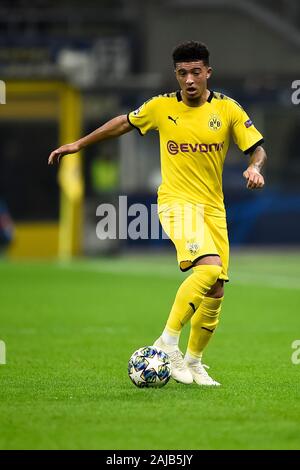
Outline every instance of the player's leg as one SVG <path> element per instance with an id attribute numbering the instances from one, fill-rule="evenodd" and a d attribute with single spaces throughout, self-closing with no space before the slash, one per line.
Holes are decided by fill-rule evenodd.
<path id="1" fill-rule="evenodd" d="M 221 257 L 222 265 L 222 271 L 219 278 L 215 284 L 206 295 L 191 320 L 191 328 L 187 351 L 185 358 L 190 370 L 192 371 L 195 382 L 201 385 L 218 385 L 218 382 L 214 381 L 207 373 L 201 361 L 202 355 L 213 335 L 219 322 L 222 304 L 224 296 L 224 281 L 228 280 L 227 274 L 229 258 L 229 246 L 227 232 L 226 219 L 210 217 L 206 217 L 206 221 L 215 244 Z"/>
<path id="2" fill-rule="evenodd" d="M 168 208 L 159 214 L 162 226 L 175 245 L 180 269 L 184 271 L 193 268 L 192 274 L 182 282 L 178 290 L 163 333 L 154 344 L 167 352 L 170 357 L 172 369 L 172 375 L 175 380 L 185 383 L 192 383 L 193 378 L 184 361 L 178 346 L 181 331 L 183 327 L 190 319 L 199 306 L 202 300 L 219 278 L 221 271 L 220 261 L 217 250 L 211 236 L 208 228 L 204 222 L 203 207 L 195 205 L 191 207 L 176 203 L 167 207 Z M 208 254 L 215 254 L 215 256 L 209 256 L 209 262 L 204 262 Z"/>
<path id="3" fill-rule="evenodd" d="M 205 296 L 209 293 L 216 282 L 221 272 L 221 262 L 219 256 L 204 256 L 193 268 L 193 273 L 183 281 L 177 292 L 174 303 L 167 321 L 166 328 L 170 335 L 173 336 L 173 343 L 178 342 L 178 336 L 182 328 L 190 319 L 197 310 Z"/>
<path id="4" fill-rule="evenodd" d="M 164 330 L 161 336 L 154 344 L 164 350 L 170 356 L 172 367 L 172 375 L 174 379 L 184 383 L 192 383 L 193 379 L 192 375 L 189 371 L 183 360 L 182 355 L 179 350 L 178 345 L 180 334 L 183 327 L 190 319 L 194 315 L 205 296 L 216 282 L 221 272 L 220 259 L 217 255 L 202 258 L 203 262 L 199 263 L 193 268 L 193 272 L 181 285 L 178 290 Z M 209 264 L 204 261 L 209 258 Z"/>
<path id="5" fill-rule="evenodd" d="M 221 307 L 224 296 L 224 280 L 218 279 L 211 289 L 207 292 L 195 313 L 191 319 L 191 329 L 186 358 L 201 358 L 204 350 L 212 336 L 219 322 L 219 318 L 221 310 Z M 204 258 L 203 262 L 208 262 L 208 260 Z"/>
<path id="6" fill-rule="evenodd" d="M 191 328 L 185 360 L 193 376 L 194 381 L 200 385 L 221 385 L 208 375 L 206 368 L 202 363 L 202 358 L 203 352 L 211 339 L 218 324 L 221 311 L 222 302 L 224 297 L 224 281 L 219 279 L 216 283 L 203 299 L 199 307 L 191 319 Z"/>

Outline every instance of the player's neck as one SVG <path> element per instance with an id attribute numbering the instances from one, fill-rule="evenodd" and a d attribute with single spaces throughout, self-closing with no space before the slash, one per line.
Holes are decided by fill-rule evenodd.
<path id="1" fill-rule="evenodd" d="M 210 94 L 210 91 L 207 89 L 205 89 L 202 94 L 198 97 L 193 99 L 190 99 L 183 94 L 181 89 L 181 95 L 183 103 L 191 107 L 198 107 L 203 105 L 207 100 Z"/>

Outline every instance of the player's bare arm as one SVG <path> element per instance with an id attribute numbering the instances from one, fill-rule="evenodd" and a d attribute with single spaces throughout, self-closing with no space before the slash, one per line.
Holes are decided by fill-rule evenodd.
<path id="1" fill-rule="evenodd" d="M 107 122 L 103 125 L 91 133 L 87 135 L 75 142 L 63 145 L 51 152 L 51 153 L 48 159 L 48 164 L 51 165 L 55 163 L 55 162 L 59 163 L 60 159 L 65 155 L 71 154 L 75 153 L 79 151 L 83 148 L 95 143 L 114 137 L 117 137 L 126 133 L 134 129 L 129 123 L 126 115 L 120 115 Z"/>
<path id="2" fill-rule="evenodd" d="M 246 178 L 247 182 L 247 189 L 258 189 L 263 188 L 264 184 L 265 184 L 263 175 L 260 173 L 263 167 L 267 158 L 266 152 L 262 146 L 258 146 L 251 155 L 250 159 L 250 163 L 248 167 L 243 174 L 244 178 Z"/>

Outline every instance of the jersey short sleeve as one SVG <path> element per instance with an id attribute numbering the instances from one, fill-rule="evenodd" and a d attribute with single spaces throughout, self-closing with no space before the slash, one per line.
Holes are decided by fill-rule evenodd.
<path id="1" fill-rule="evenodd" d="M 137 109 L 131 112 L 127 116 L 128 122 L 139 131 L 141 135 L 146 134 L 149 130 L 153 129 L 157 129 L 156 109 L 157 97 L 154 97 L 143 104 Z"/>
<path id="2" fill-rule="evenodd" d="M 246 154 L 250 153 L 254 150 L 256 146 L 260 145 L 264 141 L 262 135 L 255 127 L 252 121 L 248 115 L 245 111 L 238 103 L 233 100 L 230 100 L 231 114 L 231 118 L 232 132 L 233 138 L 238 147 Z"/>

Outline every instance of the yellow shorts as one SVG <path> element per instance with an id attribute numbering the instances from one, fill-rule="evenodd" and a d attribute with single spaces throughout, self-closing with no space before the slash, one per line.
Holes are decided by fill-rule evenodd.
<path id="1" fill-rule="evenodd" d="M 199 205 L 188 203 L 177 202 L 175 203 L 170 203 L 159 206 L 158 213 L 161 224 L 165 232 L 175 245 L 179 267 L 182 271 L 186 271 L 193 267 L 196 261 L 205 256 L 210 255 L 216 255 L 220 256 L 222 263 L 222 271 L 219 278 L 223 280 L 228 281 L 229 246 L 227 230 L 226 217 L 221 215 L 207 215 L 203 205 Z"/>

